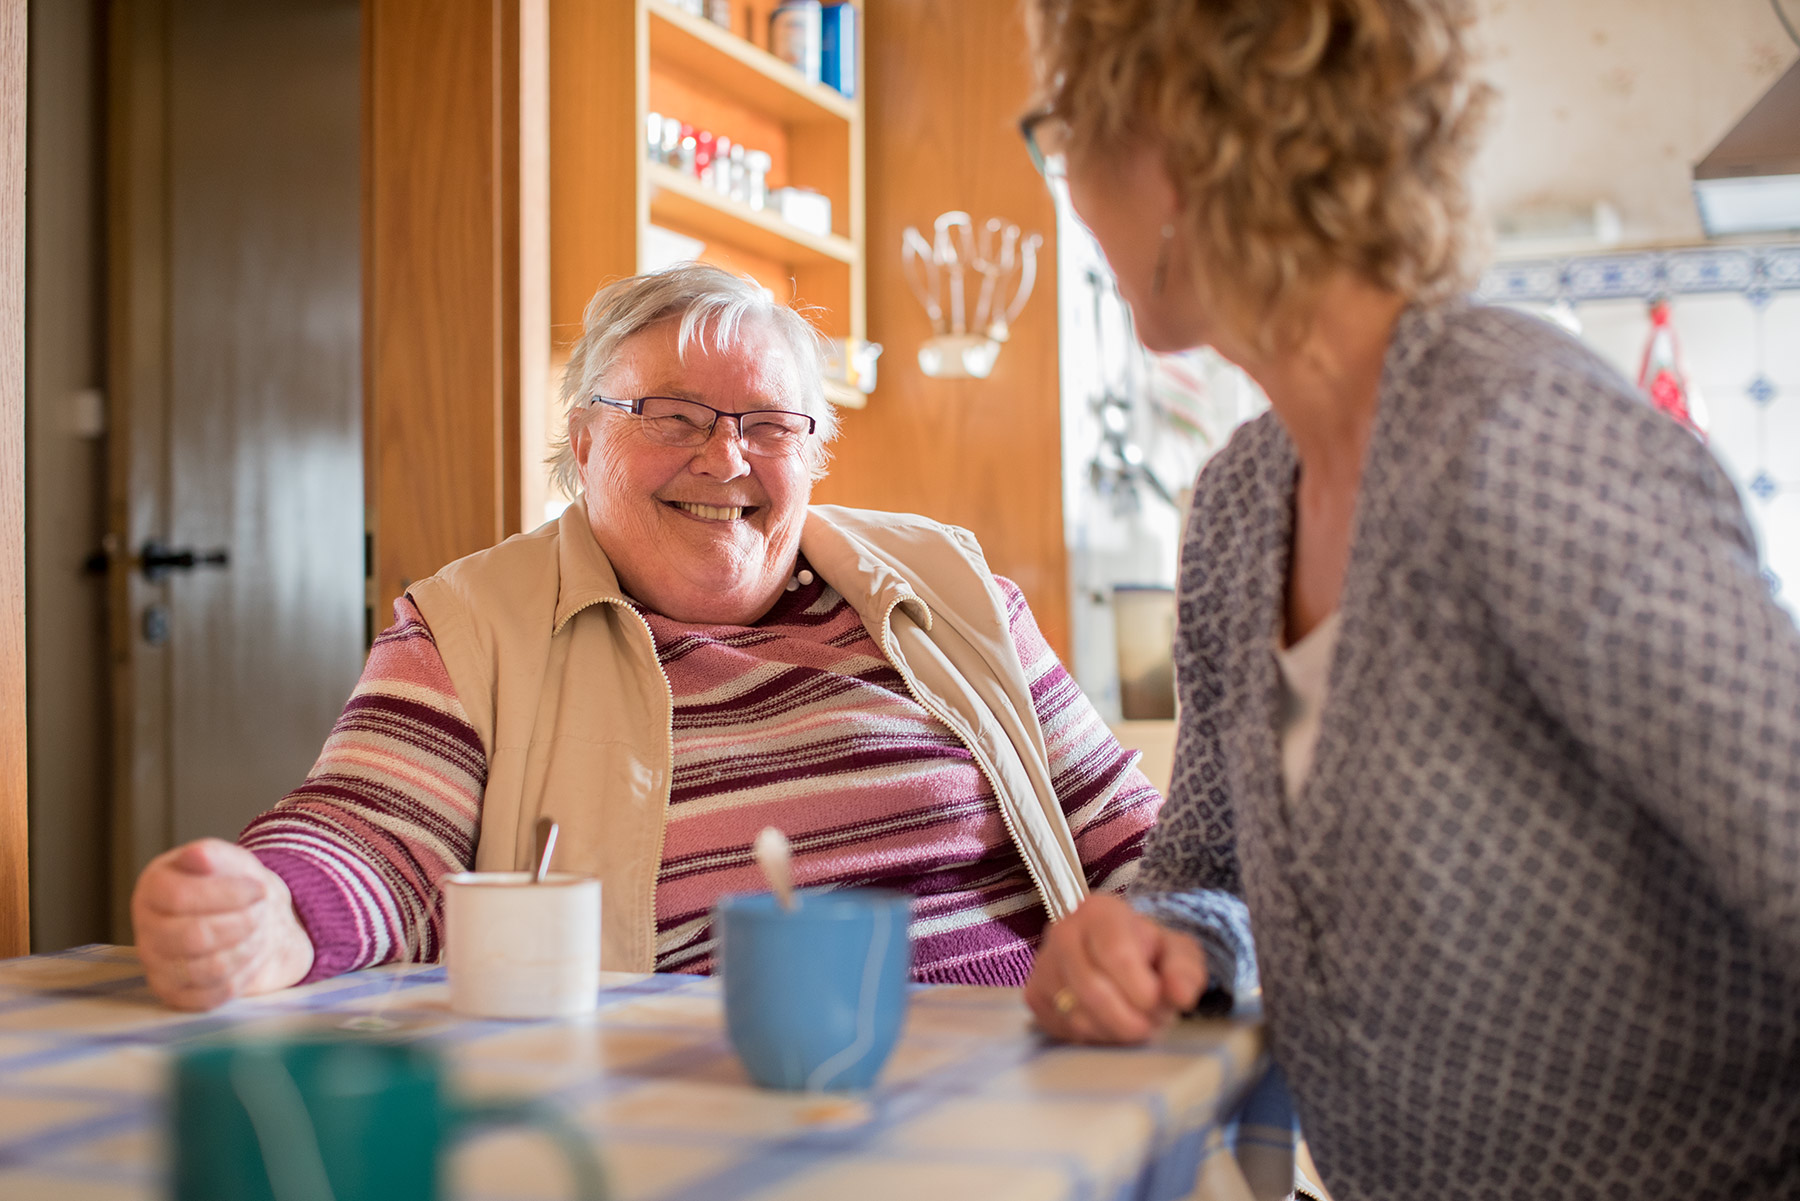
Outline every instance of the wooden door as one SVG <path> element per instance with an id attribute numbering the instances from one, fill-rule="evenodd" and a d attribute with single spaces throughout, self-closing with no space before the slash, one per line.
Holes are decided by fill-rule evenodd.
<path id="1" fill-rule="evenodd" d="M 366 634 L 361 385 L 361 8 L 354 0 L 118 0 L 112 15 L 111 175 L 112 577 L 116 741 L 115 922 L 120 938 L 130 882 L 146 860 L 171 844 L 203 835 L 230 836 L 304 777 L 359 673 Z M 225 561 L 181 568 L 182 552 Z M 153 543 L 177 562 L 159 572 Z"/>

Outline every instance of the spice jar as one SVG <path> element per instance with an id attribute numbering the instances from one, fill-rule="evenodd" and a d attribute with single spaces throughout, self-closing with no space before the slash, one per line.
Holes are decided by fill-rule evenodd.
<path id="1" fill-rule="evenodd" d="M 744 202 L 753 209 L 763 209 L 767 203 L 767 176 L 772 167 L 772 157 L 767 151 L 751 150 L 746 153 L 744 159 L 745 175 Z"/>
<path id="2" fill-rule="evenodd" d="M 770 17 L 769 48 L 774 55 L 798 69 L 810 83 L 818 83 L 822 76 L 822 8 L 820 0 L 782 0 Z"/>

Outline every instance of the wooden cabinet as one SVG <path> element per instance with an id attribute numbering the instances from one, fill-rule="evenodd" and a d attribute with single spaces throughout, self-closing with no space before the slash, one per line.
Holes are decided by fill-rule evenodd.
<path id="1" fill-rule="evenodd" d="M 782 299 L 805 307 L 824 333 L 833 338 L 866 339 L 863 102 L 815 83 L 744 36 L 765 26 L 768 6 L 734 2 L 730 29 L 691 15 L 664 0 L 550 0 L 550 304 L 555 360 L 560 364 L 580 332 L 582 311 L 601 283 L 646 269 L 651 225 L 704 241 L 702 259 L 755 277 Z M 798 185 L 830 198 L 833 225 L 828 235 L 811 234 L 781 219 L 772 208 L 755 209 L 702 185 L 695 176 L 654 160 L 647 148 L 646 121 L 653 111 L 770 154 L 769 189 Z M 834 402 L 860 406 L 865 398 L 850 388 L 827 388 Z"/>

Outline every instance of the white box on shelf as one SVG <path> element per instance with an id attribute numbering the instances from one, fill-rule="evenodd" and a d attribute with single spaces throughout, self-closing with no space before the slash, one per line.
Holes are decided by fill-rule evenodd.
<path id="1" fill-rule="evenodd" d="M 831 202 L 829 197 L 809 189 L 790 187 L 771 191 L 768 198 L 769 206 L 785 221 L 807 232 L 823 237 L 831 234 Z"/>

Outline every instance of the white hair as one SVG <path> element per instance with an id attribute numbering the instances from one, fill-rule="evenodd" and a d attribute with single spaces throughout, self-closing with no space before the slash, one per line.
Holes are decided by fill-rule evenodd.
<path id="1" fill-rule="evenodd" d="M 765 323 L 786 340 L 792 350 L 802 389 L 802 410 L 816 421 L 815 436 L 806 449 L 814 480 L 824 477 L 828 455 L 825 448 L 838 432 L 837 413 L 823 395 L 823 337 L 799 311 L 777 302 L 755 281 L 697 261 L 609 283 L 596 294 L 584 313 L 584 333 L 574 347 L 564 373 L 561 394 L 565 419 L 548 459 L 553 482 L 572 498 L 581 488 L 573 448 L 574 437 L 593 416 L 591 402 L 630 338 L 664 321 L 681 318 L 676 347 L 683 360 L 696 342 L 711 353 L 737 349 L 746 318 Z"/>

